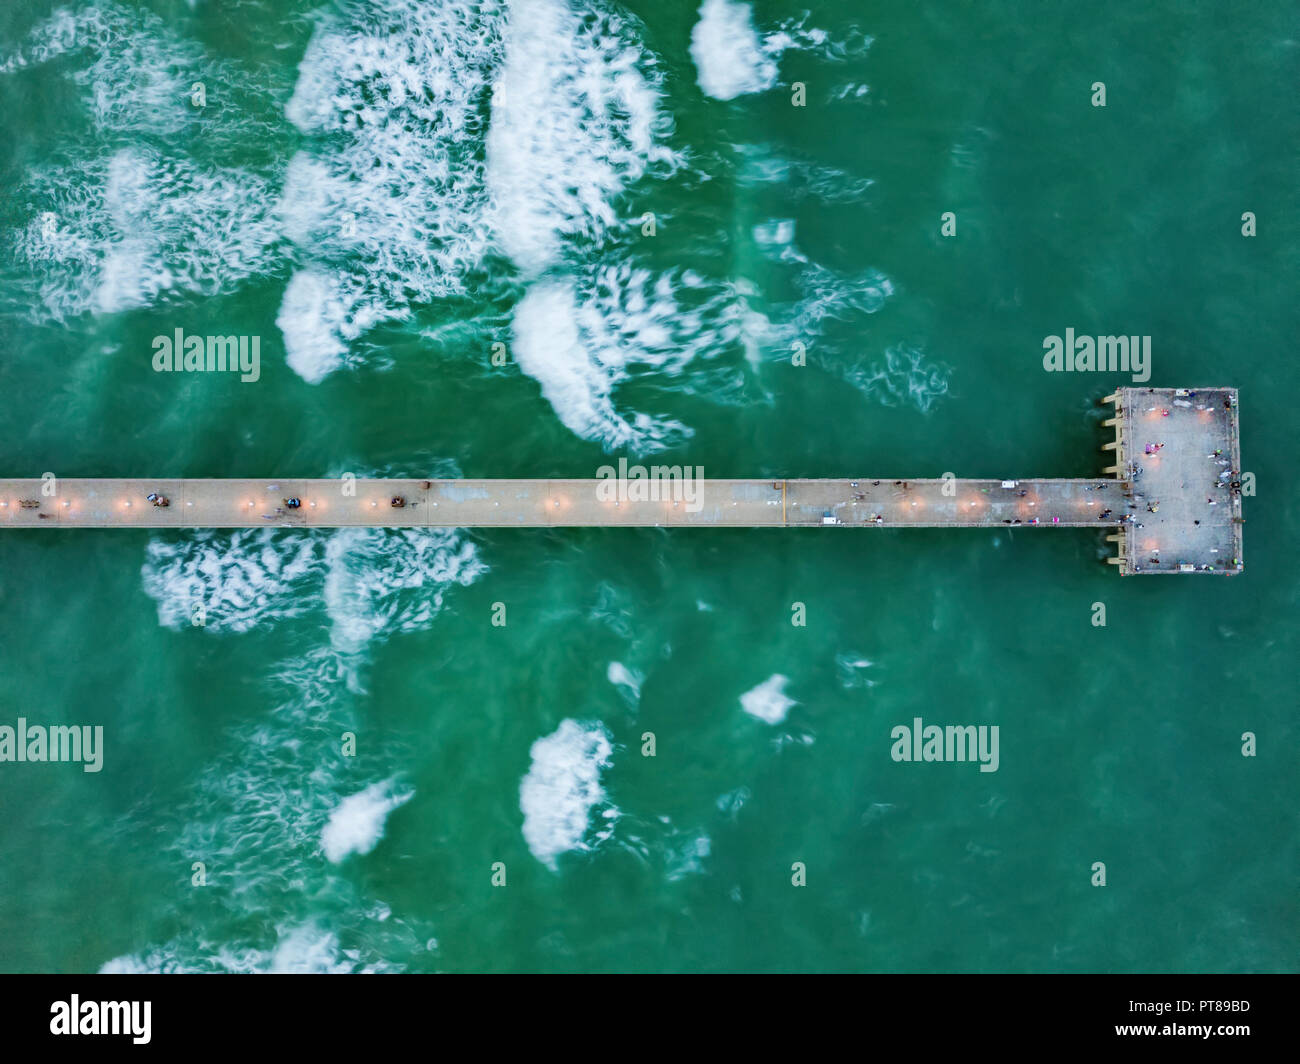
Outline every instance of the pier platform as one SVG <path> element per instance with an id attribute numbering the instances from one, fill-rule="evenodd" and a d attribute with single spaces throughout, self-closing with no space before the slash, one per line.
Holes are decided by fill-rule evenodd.
<path id="1" fill-rule="evenodd" d="M 1123 388 L 1106 400 L 1115 404 L 1115 416 L 1105 423 L 1115 428 L 1115 442 L 1106 446 L 1115 453 L 1115 464 L 1107 470 L 1119 480 L 1128 512 L 1135 516 L 1120 529 L 1116 562 L 1124 574 L 1164 574 L 1194 572 L 1235 573 L 1243 569 L 1242 463 L 1240 453 L 1237 390 L 1224 388 L 1171 389 Z"/>

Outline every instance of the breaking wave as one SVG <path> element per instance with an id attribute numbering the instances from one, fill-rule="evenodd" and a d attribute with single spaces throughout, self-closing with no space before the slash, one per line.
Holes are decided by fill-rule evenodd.
<path id="1" fill-rule="evenodd" d="M 487 182 L 494 200 L 494 226 L 503 249 L 526 275 L 535 275 L 562 260 L 566 244 L 577 241 L 580 249 L 600 244 L 619 221 L 615 201 L 620 194 L 655 165 L 669 172 L 677 159 L 664 142 L 672 129 L 671 118 L 659 108 L 660 82 L 652 56 L 640 46 L 629 20 L 597 7 L 579 14 L 564 0 L 519 0 L 511 4 L 505 38 L 505 62 L 494 92 L 491 127 L 487 137 Z"/>

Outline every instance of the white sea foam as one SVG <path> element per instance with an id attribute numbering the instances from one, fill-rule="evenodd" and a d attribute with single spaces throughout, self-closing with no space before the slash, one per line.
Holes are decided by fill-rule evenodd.
<path id="1" fill-rule="evenodd" d="M 772 318 L 760 323 L 759 336 L 785 358 L 789 341 L 823 335 L 830 322 L 854 321 L 878 311 L 894 294 L 894 286 L 887 276 L 870 268 L 853 275 L 840 274 L 807 257 L 797 246 L 794 222 L 788 219 L 770 219 L 753 227 L 755 244 L 766 258 L 792 266 L 801 297 L 795 304 L 775 307 Z M 924 414 L 949 391 L 950 366 L 928 359 L 920 350 L 902 344 L 886 349 L 883 359 L 853 360 L 848 363 L 821 362 L 822 369 L 837 373 L 864 394 L 886 406 L 913 405 Z"/>
<path id="2" fill-rule="evenodd" d="M 19 50 L 0 59 L 0 75 L 72 56 L 63 66 L 82 90 L 96 128 L 102 132 L 172 135 L 198 120 L 201 112 L 187 100 L 191 86 L 202 75 L 206 85 L 215 90 L 214 76 L 223 77 L 224 65 L 207 63 L 200 47 L 171 33 L 161 18 L 147 11 L 107 2 L 76 8 L 60 8 L 33 28 Z"/>
<path id="3" fill-rule="evenodd" d="M 243 632 L 263 623 L 287 620 L 323 608 L 331 623 L 331 644 L 339 653 L 356 654 L 378 637 L 427 627 L 442 605 L 445 590 L 455 584 L 467 585 L 486 571 L 473 543 L 454 530 L 345 528 L 332 532 L 267 528 L 226 533 L 200 532 L 174 539 L 155 538 L 148 543 L 142 574 L 143 589 L 155 600 L 160 624 L 174 629 L 199 624 L 214 632 Z"/>
<path id="4" fill-rule="evenodd" d="M 638 45 L 625 19 L 599 8 L 577 12 L 564 0 L 517 0 L 511 3 L 505 37 L 505 63 L 494 89 L 491 127 L 487 137 L 487 180 L 495 201 L 495 226 L 501 246 L 526 274 L 534 275 L 559 261 L 566 243 L 577 239 L 587 246 L 600 243 L 605 233 L 619 222 L 612 201 L 653 164 L 672 164 L 674 155 L 662 142 L 671 130 L 671 120 L 658 108 L 659 86 L 651 57 Z"/>
<path id="5" fill-rule="evenodd" d="M 358 793 L 346 797 L 331 814 L 321 834 L 322 848 L 327 859 L 336 864 L 351 854 L 366 854 L 372 851 L 383 836 L 386 820 L 390 813 L 413 797 L 413 790 L 399 788 L 394 780 L 390 779 L 373 785 Z"/>
<path id="6" fill-rule="evenodd" d="M 718 372 L 709 379 L 706 395 L 721 402 L 740 385 L 736 362 L 723 356 L 744 350 L 753 338 L 756 317 L 739 286 L 709 281 L 690 271 L 657 273 L 625 264 L 601 267 L 579 279 L 546 278 L 533 284 L 515 310 L 512 352 L 521 371 L 536 380 L 561 422 L 579 436 L 601 443 L 608 450 L 626 449 L 642 455 L 678 445 L 694 433 L 679 421 L 639 412 L 621 413 L 614 400 L 617 387 L 635 373 L 643 380 L 649 373 L 674 377 L 699 360 L 717 360 Z"/>
<path id="7" fill-rule="evenodd" d="M 870 660 L 851 653 L 842 653 L 837 655 L 835 661 L 839 673 L 841 686 L 847 688 L 871 687 L 875 686 L 875 682 L 866 675 L 866 670 L 873 667 L 874 663 Z"/>
<path id="8" fill-rule="evenodd" d="M 843 275 L 811 259 L 797 246 L 794 220 L 776 217 L 753 226 L 754 243 L 765 258 L 790 266 L 802 296 L 796 303 L 774 306 L 771 318 L 753 319 L 759 340 L 787 357 L 789 343 L 796 339 L 807 344 L 808 338 L 823 335 L 830 322 L 853 321 L 878 311 L 895 292 L 891 280 L 875 269 L 866 269 L 854 275 Z M 947 367 L 925 361 L 918 352 L 888 351 L 883 365 L 820 363 L 825 370 L 841 373 L 851 384 L 888 405 L 912 401 L 924 412 L 947 390 Z"/>
<path id="9" fill-rule="evenodd" d="M 793 219 L 773 219 L 753 226 L 753 236 L 758 247 L 766 256 L 778 259 L 791 255 L 792 247 L 795 231 L 795 223 Z"/>
<path id="10" fill-rule="evenodd" d="M 343 949 L 337 934 L 311 919 L 301 923 L 277 927 L 275 944 L 260 948 L 249 944 L 213 943 L 197 932 L 184 934 L 162 946 L 112 959 L 99 967 L 100 974 L 270 973 L 357 974 L 401 971 L 403 967 L 387 958 L 372 954 L 366 957 L 360 949 Z"/>
<path id="11" fill-rule="evenodd" d="M 721 795 L 715 800 L 715 807 L 730 820 L 734 821 L 743 807 L 752 797 L 752 792 L 748 787 L 742 786 Z"/>
<path id="12" fill-rule="evenodd" d="M 345 363 L 348 346 L 377 322 L 406 317 L 410 304 L 464 293 L 466 274 L 478 266 L 494 241 L 526 268 L 545 266 L 562 241 L 585 233 L 596 239 L 616 220 L 608 200 L 657 157 L 655 89 L 635 64 L 641 57 L 620 38 L 622 23 L 601 15 L 580 19 L 563 0 L 535 0 L 515 5 L 456 0 L 434 5 L 402 0 L 390 5 L 357 5 L 322 18 L 300 66 L 298 83 L 285 113 L 302 132 L 319 139 L 292 160 L 279 213 L 306 266 L 289 283 L 279 317 L 292 369 L 314 384 Z M 480 109 L 497 77 L 489 131 Z"/>
<path id="13" fill-rule="evenodd" d="M 775 674 L 766 681 L 740 696 L 740 702 L 744 712 L 769 724 L 776 724 L 784 721 L 790 708 L 798 703 L 783 692 L 789 678 L 780 674 Z"/>
<path id="14" fill-rule="evenodd" d="M 515 360 L 522 372 L 538 381 L 544 398 L 550 403 L 561 422 L 578 436 L 600 442 L 609 450 L 625 448 L 639 454 L 668 448 L 691 434 L 681 422 L 655 419 L 646 414 L 633 414 L 630 421 L 615 409 L 613 398 L 615 384 L 626 378 L 626 367 L 633 355 L 626 349 L 602 346 L 584 330 L 584 325 L 600 319 L 599 310 L 580 306 L 572 283 L 563 281 L 542 281 L 534 285 L 517 307 L 513 324 Z"/>
<path id="15" fill-rule="evenodd" d="M 473 542 L 451 529 L 403 529 L 345 528 L 332 535 L 325 546 L 326 575 L 323 590 L 325 606 L 332 623 L 331 640 L 335 650 L 357 652 L 379 635 L 426 629 L 441 608 L 445 590 L 455 584 L 467 586 L 486 571 Z"/>
<path id="16" fill-rule="evenodd" d="M 794 200 L 808 198 L 825 203 L 862 201 L 874 183 L 873 179 L 856 177 L 844 171 L 811 159 L 789 155 L 790 148 L 758 143 L 737 146 L 742 161 L 736 176 L 744 185 L 783 184 L 783 197 Z"/>
<path id="17" fill-rule="evenodd" d="M 847 26 L 833 34 L 823 29 L 808 24 L 812 12 L 805 12 L 798 20 L 792 19 L 782 22 L 777 30 L 765 36 L 764 46 L 770 53 L 779 54 L 790 49 L 797 49 L 814 55 L 825 62 L 837 64 L 861 57 L 872 46 L 873 38 L 854 25 Z"/>
<path id="18" fill-rule="evenodd" d="M 197 155 L 277 139 L 284 132 L 273 113 L 274 101 L 282 90 L 275 66 L 250 68 L 246 63 L 207 53 L 199 43 L 178 33 L 165 20 L 141 5 L 102 0 L 59 9 L 33 27 L 15 53 L 0 56 L 0 76 L 49 62 L 80 89 L 95 134 L 102 143 L 149 139 L 171 146 L 179 134 L 201 131 L 201 136 L 188 146 Z"/>
<path id="19" fill-rule="evenodd" d="M 350 324 L 356 303 L 343 294 L 341 277 L 309 269 L 295 271 L 286 289 L 275 321 L 284 338 L 287 365 L 308 383 L 318 383 L 343 364 L 348 349 L 344 338 L 353 339 L 360 333 Z"/>
<path id="20" fill-rule="evenodd" d="M 583 342 L 576 319 L 577 313 L 576 297 L 572 285 L 558 280 L 535 284 L 516 309 L 513 326 L 515 360 L 522 372 L 539 382 L 543 397 L 549 402 L 564 425 L 583 438 L 600 440 L 611 448 L 627 444 L 634 434 L 632 428 L 614 409 L 611 396 L 617 364 L 608 369 L 600 360 L 599 353 L 591 353 Z"/>
<path id="21" fill-rule="evenodd" d="M 883 362 L 877 359 L 865 367 L 851 369 L 846 375 L 848 380 L 867 395 L 888 406 L 913 405 L 923 413 L 929 411 L 938 400 L 948 393 L 951 369 L 946 365 L 928 360 L 921 351 L 897 345 L 886 350 Z"/>
<path id="22" fill-rule="evenodd" d="M 354 970 L 340 954 L 340 947 L 337 935 L 310 925 L 302 925 L 282 932 L 269 958 L 268 970 L 273 973 L 314 973 L 335 974 L 348 973 Z"/>
<path id="23" fill-rule="evenodd" d="M 678 881 L 688 876 L 702 874 L 704 870 L 704 860 L 711 855 L 712 845 L 710 837 L 704 831 L 679 832 L 665 842 L 665 877 L 668 882 Z"/>
<path id="24" fill-rule="evenodd" d="M 318 648 L 282 664 L 268 683 L 263 701 L 269 708 L 230 729 L 226 743 L 200 776 L 189 798 L 170 812 L 175 820 L 175 857 L 185 868 L 203 862 L 207 883 L 192 896 L 200 911 L 187 917 L 186 928 L 161 945 L 108 962 L 106 971 L 399 971 L 410 957 L 422 955 L 434 929 L 417 918 L 395 916 L 386 902 L 363 894 L 364 888 L 332 868 L 349 854 L 368 852 L 382 835 L 385 817 L 412 794 L 393 777 L 367 786 L 354 777 L 356 761 L 339 757 L 339 735 L 359 727 L 343 682 L 356 664 L 330 648 Z M 395 754 L 381 736 L 367 748 L 367 764 L 392 763 Z M 332 864 L 321 865 L 322 850 Z"/>
<path id="25" fill-rule="evenodd" d="M 199 777 L 192 795 L 176 812 L 176 855 L 187 868 L 200 861 L 207 869 L 202 918 L 163 945 L 107 962 L 106 971 L 397 971 L 435 939 L 422 920 L 395 917 L 390 907 L 329 867 L 376 847 L 390 813 L 414 794 L 395 774 L 376 783 L 355 778 L 355 761 L 339 757 L 339 736 L 358 729 L 351 693 L 360 689 L 366 648 L 395 633 L 429 627 L 450 586 L 469 583 L 485 570 L 472 544 L 453 530 L 343 528 L 335 532 L 277 528 L 156 538 L 148 546 L 142 576 L 145 589 L 157 603 L 160 623 L 173 628 L 190 626 L 196 604 L 209 631 L 234 633 L 315 610 L 329 619 L 329 642 L 281 664 L 271 677 L 257 716 L 232 727 L 227 745 Z M 395 751 L 380 737 L 367 751 L 367 765 L 393 764 Z M 213 927 L 238 929 L 231 940 L 212 942 Z M 271 942 L 261 928 L 277 928 Z"/>
<path id="26" fill-rule="evenodd" d="M 779 73 L 777 61 L 786 50 L 795 49 L 808 51 L 828 62 L 836 63 L 863 54 L 873 40 L 854 27 L 838 37 L 807 24 L 807 12 L 799 21 L 787 20 L 776 29 L 761 36 L 754 23 L 751 5 L 734 0 L 703 0 L 691 37 L 690 53 L 696 67 L 698 84 L 705 95 L 724 100 L 771 89 L 777 82 Z"/>
<path id="27" fill-rule="evenodd" d="M 30 205 L 32 220 L 14 235 L 16 257 L 30 266 L 39 316 L 62 320 L 87 312 L 113 313 L 148 305 L 174 291 L 211 295 L 273 266 L 277 229 L 268 207 L 273 198 L 268 178 L 250 169 L 212 166 L 174 149 L 178 135 L 202 123 L 202 139 L 193 143 L 194 153 L 211 155 L 219 147 L 252 139 L 250 132 L 266 124 L 254 98 L 273 89 L 231 62 L 206 55 L 199 45 L 176 34 L 159 17 L 140 7 L 104 2 L 59 10 L 33 28 L 18 51 L 0 58 L 0 75 L 51 62 L 80 88 L 90 117 L 91 133 L 60 154 L 72 162 L 34 166 L 16 192 L 19 201 Z M 190 102 L 191 87 L 200 80 L 212 99 L 202 108 Z"/>
<path id="28" fill-rule="evenodd" d="M 622 663 L 617 661 L 613 661 L 608 664 L 606 676 L 609 682 L 619 689 L 631 704 L 635 705 L 640 697 L 641 685 L 643 678 L 641 673 L 632 670 Z"/>
<path id="29" fill-rule="evenodd" d="M 145 147 L 131 147 L 82 165 L 35 170 L 29 177 L 26 193 L 43 208 L 16 237 L 16 254 L 34 269 L 44 310 L 57 321 L 88 311 L 111 313 L 147 305 L 173 290 L 212 295 L 273 266 L 277 228 L 269 212 L 267 182 L 246 171 L 200 169 L 185 161 L 167 158 Z"/>
<path id="30" fill-rule="evenodd" d="M 605 802 L 606 794 L 601 784 L 601 770 L 610 765 L 613 751 L 609 735 L 602 723 L 582 723 L 566 718 L 554 732 L 535 741 L 530 749 L 531 765 L 520 786 L 520 808 L 524 816 L 522 832 L 530 851 L 537 860 L 555 871 L 558 855 L 567 852 L 592 848 L 585 841 L 593 808 Z M 616 814 L 616 810 L 606 809 L 605 815 Z"/>
<path id="31" fill-rule="evenodd" d="M 197 623 L 214 632 L 244 632 L 265 621 L 292 618 L 320 605 L 320 599 L 304 589 L 324 576 L 320 535 L 311 533 L 293 535 L 276 529 L 224 532 L 202 531 L 176 539 L 150 539 L 141 578 L 145 592 L 155 600 L 160 625 L 177 630 Z"/>
<path id="32" fill-rule="evenodd" d="M 776 82 L 778 74 L 777 64 L 763 46 L 753 22 L 751 5 L 733 0 L 703 0 L 699 10 L 699 18 L 692 31 L 690 53 L 697 70 L 697 80 L 703 92 L 715 98 L 725 100 L 771 88 Z"/>
<path id="33" fill-rule="evenodd" d="M 873 268 L 846 277 L 794 252 L 789 258 L 805 263 L 796 281 L 803 292 L 803 296 L 795 311 L 794 320 L 796 327 L 812 332 L 820 330 L 826 320 L 844 320 L 853 316 L 876 313 L 894 292 L 893 284 L 886 276 Z"/>
<path id="34" fill-rule="evenodd" d="M 463 293 L 465 274 L 479 265 L 491 239 L 481 157 L 484 133 L 481 107 L 492 71 L 500 64 L 504 6 L 491 0 L 443 0 L 435 4 L 396 0 L 388 3 L 354 4 L 323 14 L 302 61 L 286 115 L 311 140 L 290 163 L 278 213 L 304 267 L 287 288 L 279 319 L 294 370 L 313 384 L 343 364 L 346 345 L 379 321 L 405 318 L 411 304 Z"/>
<path id="35" fill-rule="evenodd" d="M 638 43 L 631 20 L 600 7 L 579 13 L 565 0 L 524 0 L 511 4 L 505 37 L 505 62 L 493 92 L 492 123 L 486 140 L 487 172 L 498 244 L 530 279 L 565 262 L 577 270 L 577 277 L 538 279 L 515 309 L 513 355 L 521 371 L 537 380 L 561 422 L 578 435 L 615 449 L 646 453 L 677 445 L 691 433 L 678 421 L 616 410 L 613 391 L 635 368 L 677 372 L 717 335 L 699 327 L 712 310 L 678 306 L 674 293 L 703 283 L 694 274 L 655 275 L 628 265 L 592 269 L 589 254 L 616 237 L 619 198 L 631 184 L 651 172 L 670 172 L 679 160 L 666 143 L 672 120 L 659 108 L 660 78 L 653 59 Z"/>

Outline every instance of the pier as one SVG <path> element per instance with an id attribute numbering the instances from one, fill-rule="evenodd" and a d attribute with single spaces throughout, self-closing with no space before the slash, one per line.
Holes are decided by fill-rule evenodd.
<path id="1" fill-rule="evenodd" d="M 0 480 L 0 528 L 72 528 L 435 527 L 586 527 L 590 526 L 1090 528 L 1109 532 L 1118 552 L 1110 560 L 1123 574 L 1240 572 L 1243 566 L 1237 401 L 1235 389 L 1123 389 L 1104 400 L 1116 410 L 1104 423 L 1116 435 L 1103 449 L 1114 461 L 1098 478 L 912 479 L 865 477 L 838 479 L 705 479 L 693 482 L 578 479 L 249 479 L 37 478 Z"/>

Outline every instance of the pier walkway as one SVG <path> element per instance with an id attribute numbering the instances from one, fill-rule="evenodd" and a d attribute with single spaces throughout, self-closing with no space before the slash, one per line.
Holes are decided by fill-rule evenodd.
<path id="1" fill-rule="evenodd" d="M 1188 392 L 1124 389 L 1109 398 L 1117 413 L 1105 425 L 1115 427 L 1116 464 L 1097 479 L 705 479 L 701 480 L 493 479 L 238 479 L 36 478 L 0 480 L 0 528 L 206 528 L 388 526 L 392 527 L 722 526 L 727 527 L 1086 527 L 1112 530 L 1121 572 L 1235 572 L 1241 569 L 1240 495 L 1231 488 L 1239 469 L 1235 392 L 1223 389 Z M 1146 435 L 1164 446 L 1153 457 L 1144 454 Z M 1157 511 L 1146 509 L 1158 497 Z"/>
<path id="2" fill-rule="evenodd" d="M 691 498 L 671 481 L 654 482 L 645 489 L 661 496 L 657 499 L 601 499 L 600 480 L 554 479 L 356 480 L 346 487 L 339 479 L 298 480 L 212 480 L 66 479 L 57 481 L 54 496 L 41 498 L 41 480 L 0 480 L 0 524 L 55 527 L 228 528 L 281 524 L 308 527 L 371 525 L 390 527 L 562 526 L 813 526 L 830 525 L 970 527 L 1033 524 L 1099 527 L 1098 513 L 1120 502 L 1114 481 L 1055 479 L 1003 482 L 992 480 L 704 480 L 688 483 Z M 146 500 L 151 493 L 169 500 L 165 509 Z M 19 506 L 22 499 L 39 500 L 40 508 Z M 636 480 L 610 483 L 635 489 Z M 299 499 L 299 507 L 286 508 L 289 499 Z"/>

